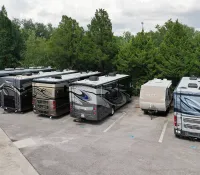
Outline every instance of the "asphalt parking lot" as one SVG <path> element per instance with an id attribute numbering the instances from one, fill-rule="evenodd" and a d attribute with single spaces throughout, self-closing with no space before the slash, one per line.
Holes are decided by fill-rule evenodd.
<path id="1" fill-rule="evenodd" d="M 48 118 L 37 116 L 32 111 L 24 114 L 6 113 L 0 108 L 0 126 L 9 137 L 15 144 L 34 167 L 40 175 L 134 175 L 171 175 L 176 174 L 187 175 L 200 174 L 200 168 L 199 164 L 200 158 L 200 142 L 183 139 L 176 139 L 173 133 L 173 110 L 166 116 L 155 116 L 152 121 L 150 116 L 144 115 L 138 106 L 138 98 L 134 98 L 133 101 L 117 111 L 113 116 L 107 118 L 101 122 L 92 122 L 79 123 L 73 122 L 73 118 L 68 115 L 61 118 L 52 120 Z"/>

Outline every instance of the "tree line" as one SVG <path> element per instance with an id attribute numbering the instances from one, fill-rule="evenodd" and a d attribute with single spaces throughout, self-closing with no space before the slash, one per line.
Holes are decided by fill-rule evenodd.
<path id="1" fill-rule="evenodd" d="M 86 30 L 74 19 L 63 14 L 61 21 L 57 27 L 53 27 L 50 23 L 46 25 L 42 23 L 34 22 L 30 19 L 9 19 L 4 5 L 0 11 L 0 69 L 7 67 L 15 67 L 22 66 L 26 67 L 33 66 L 48 66 L 50 65 L 59 69 L 63 69 L 68 68 L 82 71 L 93 70 L 100 71 L 105 73 L 115 71 L 119 73 L 125 73 L 131 75 L 134 86 L 134 93 L 138 94 L 141 84 L 153 78 L 167 78 L 172 80 L 175 86 L 182 76 L 199 75 L 200 63 L 200 32 L 192 28 L 177 21 L 168 20 L 162 25 L 157 25 L 153 31 L 146 31 L 142 30 L 134 35 L 127 31 L 121 36 L 115 36 L 112 29 L 112 23 L 106 10 L 102 9 L 97 9 Z"/>

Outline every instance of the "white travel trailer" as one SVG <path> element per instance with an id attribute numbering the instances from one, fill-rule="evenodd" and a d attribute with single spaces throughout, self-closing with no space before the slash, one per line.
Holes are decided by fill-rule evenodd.
<path id="1" fill-rule="evenodd" d="M 109 115 L 113 115 L 116 109 L 122 106 L 131 100 L 132 92 L 132 88 L 131 79 L 129 75 L 111 73 L 109 75 L 103 76 L 98 77 L 94 76 L 84 80 L 75 82 L 70 84 L 69 90 L 70 94 L 70 112 L 71 116 L 76 118 L 79 120 L 83 119 L 90 120 L 100 120 Z"/>
<path id="2" fill-rule="evenodd" d="M 158 112 L 158 111 L 162 112 L 166 112 L 169 108 L 171 104 L 172 98 L 173 95 L 171 94 L 173 93 L 172 88 L 172 83 L 170 80 L 164 79 L 163 80 L 159 79 L 155 79 L 148 81 L 148 82 L 141 86 L 140 95 L 140 107 L 145 113 L 148 112 Z"/>
<path id="3" fill-rule="evenodd" d="M 182 136 L 200 138 L 200 78 L 194 77 L 183 77 L 180 82 L 178 86 L 176 88 L 174 92 L 174 134 L 177 136 Z"/>

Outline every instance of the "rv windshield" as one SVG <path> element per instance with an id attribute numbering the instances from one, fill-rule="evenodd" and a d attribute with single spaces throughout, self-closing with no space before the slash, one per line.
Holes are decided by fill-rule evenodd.
<path id="1" fill-rule="evenodd" d="M 180 112 L 180 113 L 189 115 L 198 116 L 200 117 L 200 94 L 179 94 L 181 93 L 177 94 L 175 92 L 174 97 L 174 111 L 176 112 Z"/>

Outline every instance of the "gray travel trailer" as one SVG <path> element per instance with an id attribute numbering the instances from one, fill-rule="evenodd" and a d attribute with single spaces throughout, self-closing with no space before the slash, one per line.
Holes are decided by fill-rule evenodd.
<path id="1" fill-rule="evenodd" d="M 95 121 L 100 120 L 109 115 L 114 115 L 115 110 L 119 108 L 131 100 L 132 92 L 132 85 L 130 76 L 122 74 L 109 73 L 109 75 L 97 77 L 94 76 L 84 80 L 75 82 L 70 84 L 69 90 L 70 94 L 70 112 L 71 116 L 76 118 L 78 121 L 83 119 Z"/>
<path id="2" fill-rule="evenodd" d="M 194 77 L 183 77 L 180 82 L 176 88 L 174 92 L 174 133 L 177 137 L 182 136 L 200 138 L 200 78 Z"/>
<path id="3" fill-rule="evenodd" d="M 62 75 L 55 77 L 48 77 L 44 78 L 34 79 L 32 84 L 33 90 L 33 111 L 38 114 L 41 114 L 52 117 L 57 117 L 69 112 L 70 111 L 69 96 L 69 84 L 76 81 L 85 79 L 95 75 L 100 75 L 100 72 L 84 72 L 80 73 L 75 73 L 67 75 Z"/>
<path id="4" fill-rule="evenodd" d="M 14 76 L 2 77 L 0 78 L 0 82 L 2 82 L 1 89 L 2 89 L 1 98 L 1 102 L 2 108 L 6 109 L 4 110 L 10 109 L 8 110 L 13 110 L 16 112 L 23 112 L 32 109 L 32 80 L 36 78 L 47 77 L 51 76 L 55 76 L 65 74 L 70 74 L 75 72 L 77 71 L 71 70 L 67 71 L 59 72 L 56 71 L 48 72 L 40 72 L 37 74 L 25 73 L 27 74 Z"/>
<path id="5" fill-rule="evenodd" d="M 163 79 L 156 79 L 156 78 L 154 79 L 149 81 L 141 86 L 140 95 L 140 107 L 145 113 L 148 112 L 152 113 L 153 112 L 166 112 L 170 108 L 172 100 L 173 94 L 172 86 L 172 82 L 171 80 Z"/>

